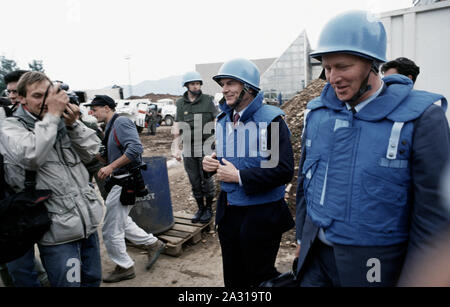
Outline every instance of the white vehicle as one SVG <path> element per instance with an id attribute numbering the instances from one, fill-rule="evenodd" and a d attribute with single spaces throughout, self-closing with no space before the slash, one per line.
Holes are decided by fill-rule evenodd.
<path id="1" fill-rule="evenodd" d="M 151 102 L 149 99 L 136 99 L 134 100 L 116 100 L 117 105 L 116 108 L 116 113 L 122 116 L 127 117 L 134 122 L 136 126 L 139 133 L 141 133 L 145 127 L 145 121 L 146 113 L 148 106 Z"/>
<path id="2" fill-rule="evenodd" d="M 116 113 L 120 115 L 128 118 L 134 122 L 139 133 L 141 133 L 145 127 L 146 123 L 145 122 L 146 112 L 151 102 L 149 99 L 139 99 L 135 100 L 115 100 L 117 105 L 116 108 Z M 84 103 L 80 104 L 80 111 L 82 114 L 83 120 L 89 122 L 97 122 L 97 119 L 91 115 L 89 115 L 89 108 L 84 105 L 92 103 L 89 101 Z"/>
<path id="3" fill-rule="evenodd" d="M 83 121 L 89 122 L 93 122 L 97 123 L 97 119 L 93 116 L 88 114 L 90 109 L 90 108 L 85 106 L 86 104 L 90 104 L 92 102 L 90 101 L 82 103 L 81 102 L 80 106 L 79 106 Z"/>
<path id="4" fill-rule="evenodd" d="M 172 126 L 174 122 L 174 120 L 176 116 L 176 108 L 177 110 L 175 103 L 173 99 L 160 99 L 155 103 L 160 109 L 161 117 L 159 120 L 160 125 L 162 121 L 164 121 L 166 126 Z"/>

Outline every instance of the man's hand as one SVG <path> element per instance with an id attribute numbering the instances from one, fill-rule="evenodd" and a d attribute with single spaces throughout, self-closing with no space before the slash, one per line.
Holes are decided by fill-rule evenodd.
<path id="1" fill-rule="evenodd" d="M 99 179 L 104 180 L 109 176 L 111 175 L 114 170 L 114 168 L 110 165 L 104 167 L 99 170 L 98 175 Z"/>
<path id="2" fill-rule="evenodd" d="M 216 178 L 220 181 L 231 183 L 239 183 L 239 172 L 234 165 L 230 162 L 223 158 L 222 161 L 224 165 L 219 165 Z"/>
<path id="3" fill-rule="evenodd" d="M 172 156 L 177 159 L 176 160 L 180 162 L 182 159 L 182 150 L 180 149 L 181 141 L 181 137 L 177 122 L 175 122 L 171 129 L 172 131 L 170 132 L 174 135 L 174 139 L 172 143 L 171 148 Z"/>
<path id="4" fill-rule="evenodd" d="M 182 151 L 178 149 L 177 149 L 172 152 L 172 156 L 178 161 L 180 162 L 182 159 Z"/>
<path id="5" fill-rule="evenodd" d="M 58 117 L 60 117 L 63 113 L 69 103 L 69 98 L 66 93 L 65 91 L 59 90 L 59 84 L 55 86 L 51 85 L 48 92 L 47 98 L 45 102 L 49 113 Z"/>
<path id="6" fill-rule="evenodd" d="M 68 113 L 62 113 L 63 116 L 66 124 L 67 126 L 71 126 L 77 121 L 79 117 L 80 111 L 79 107 L 73 104 L 69 103 L 68 103 L 65 110 Z"/>
<path id="7" fill-rule="evenodd" d="M 220 165 L 220 163 L 217 159 L 216 153 L 214 153 L 210 156 L 205 156 L 202 161 L 203 170 L 207 172 L 213 172 L 217 171 Z"/>

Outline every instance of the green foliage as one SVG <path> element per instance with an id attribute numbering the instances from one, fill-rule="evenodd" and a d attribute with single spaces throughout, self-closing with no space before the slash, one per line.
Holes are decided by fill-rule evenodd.
<path id="1" fill-rule="evenodd" d="M 17 64 L 14 60 L 8 59 L 4 56 L 0 56 L 0 93 L 3 93 L 6 88 L 6 85 L 4 81 L 4 76 L 13 71 L 21 69 L 17 66 Z M 45 72 L 43 68 L 43 61 L 41 60 L 33 60 L 32 62 L 28 64 L 30 70 L 33 71 Z"/>
<path id="2" fill-rule="evenodd" d="M 43 73 L 45 72 L 43 68 L 43 61 L 41 60 L 33 60 L 32 62 L 28 64 L 29 67 L 31 71 L 38 71 Z"/>
<path id="3" fill-rule="evenodd" d="M 15 61 L 13 60 L 8 59 L 4 56 L 0 56 L 0 93 L 2 93 L 6 89 L 6 85 L 4 81 L 4 76 L 9 73 L 15 70 L 19 69 Z"/>

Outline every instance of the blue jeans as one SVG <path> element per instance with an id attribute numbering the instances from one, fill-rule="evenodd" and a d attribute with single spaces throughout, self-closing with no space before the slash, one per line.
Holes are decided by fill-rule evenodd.
<path id="1" fill-rule="evenodd" d="M 82 239 L 77 241 L 59 245 L 49 246 L 39 245 L 41 259 L 46 270 L 51 287 L 96 287 L 100 286 L 102 274 L 99 241 L 97 231 L 86 239 Z"/>
<path id="2" fill-rule="evenodd" d="M 38 278 L 38 274 L 35 268 L 35 259 L 34 246 L 26 254 L 21 257 L 6 264 L 10 276 L 13 282 L 15 287 L 40 287 L 41 284 Z"/>

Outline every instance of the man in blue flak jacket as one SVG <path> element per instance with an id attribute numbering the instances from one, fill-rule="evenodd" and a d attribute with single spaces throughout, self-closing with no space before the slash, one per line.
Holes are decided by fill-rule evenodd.
<path id="1" fill-rule="evenodd" d="M 284 200 L 285 186 L 292 179 L 294 167 L 293 153 L 290 141 L 290 132 L 282 117 L 284 113 L 277 107 L 263 104 L 263 94 L 259 89 L 260 75 L 257 66 L 247 59 L 234 59 L 223 64 L 218 73 L 213 79 L 221 85 L 224 98 L 220 103 L 221 112 L 218 116 L 215 132 L 217 151 L 203 159 L 203 169 L 208 172 L 217 172 L 216 178 L 220 183 L 221 191 L 217 200 L 216 221 L 222 251 L 224 280 L 225 287 L 244 287 L 259 286 L 262 282 L 280 275 L 274 266 L 281 239 L 282 233 L 294 227 L 294 222 L 288 207 Z"/>
<path id="2" fill-rule="evenodd" d="M 309 102 L 302 143 L 302 155 L 300 163 L 297 196 L 296 226 L 298 245 L 298 263 L 297 276 L 301 286 L 395 286 L 401 271 L 408 271 L 409 260 L 418 250 L 426 249 L 432 235 L 441 232 L 447 216 L 445 209 L 440 205 L 439 179 L 450 153 L 450 135 L 445 113 L 447 102 L 443 95 L 413 90 L 413 82 L 405 76 L 394 74 L 381 79 L 378 72 L 380 64 L 386 61 L 386 33 L 383 25 L 376 17 L 365 11 L 349 11 L 332 18 L 325 26 L 320 35 L 318 47 L 310 56 L 322 62 L 327 82 L 321 96 Z M 440 100 L 441 106 L 435 105 Z"/>

